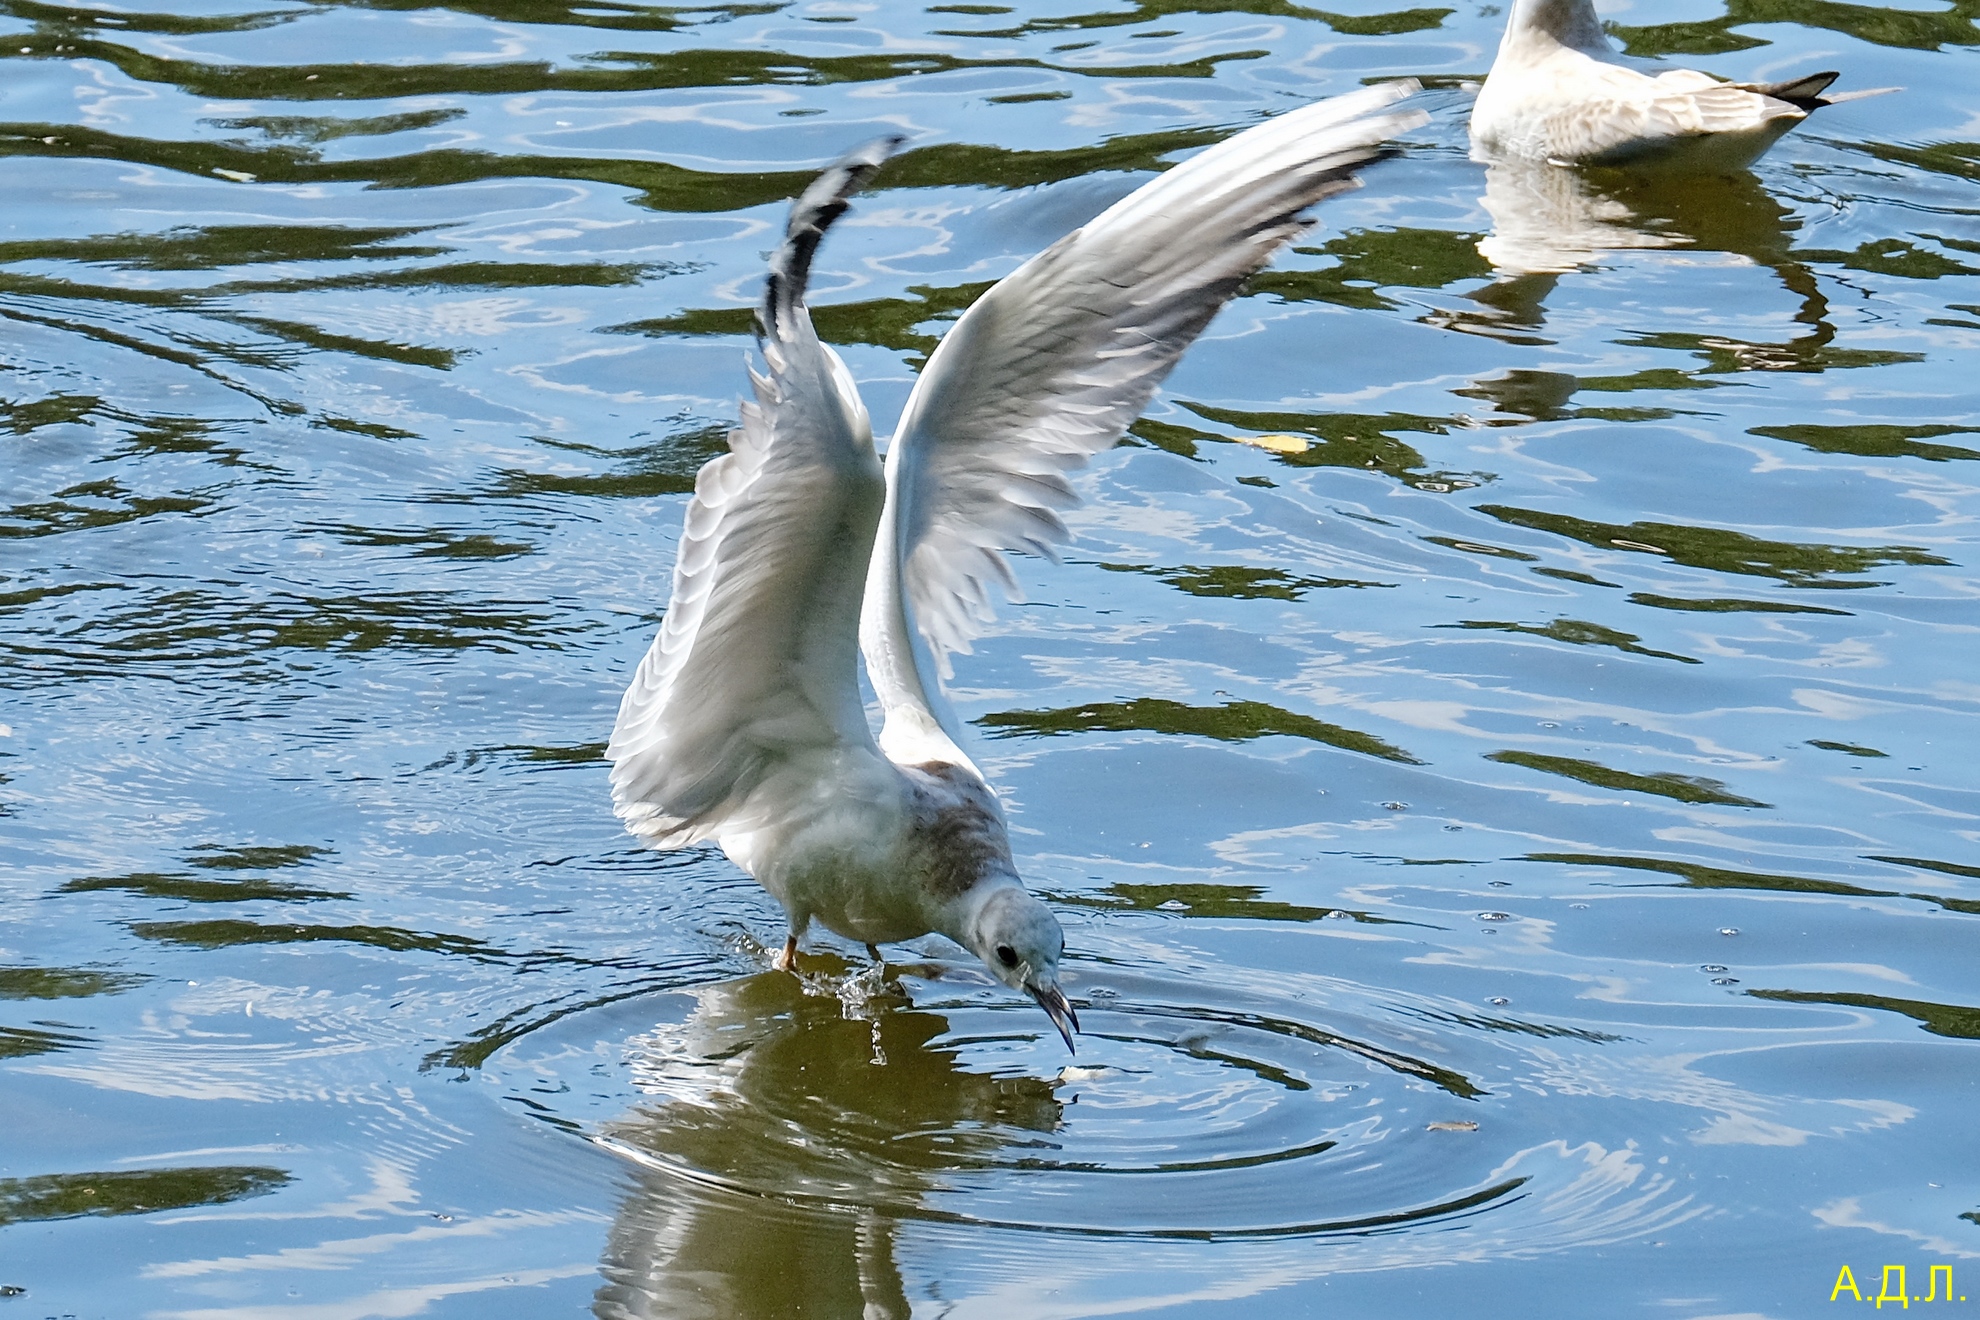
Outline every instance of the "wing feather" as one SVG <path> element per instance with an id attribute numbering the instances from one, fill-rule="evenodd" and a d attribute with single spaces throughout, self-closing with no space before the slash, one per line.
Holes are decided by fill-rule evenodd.
<path id="1" fill-rule="evenodd" d="M 868 667 L 890 717 L 881 743 L 896 760 L 911 756 L 914 737 L 941 755 L 952 751 L 932 727 L 945 717 L 928 676 L 981 631 L 998 592 L 1015 593 L 1007 551 L 1049 554 L 1069 536 L 1057 512 L 1077 502 L 1066 476 L 1118 440 L 1192 341 L 1247 278 L 1309 224 L 1303 213 L 1322 199 L 1352 186 L 1355 171 L 1382 155 L 1382 143 L 1428 117 L 1389 108 L 1417 84 L 1396 81 L 1317 103 L 1252 128 L 1178 165 L 1039 255 L 983 295 L 941 340 L 912 392 L 887 457 L 888 503 L 869 576 L 862 636 Z"/>
<path id="2" fill-rule="evenodd" d="M 730 451 L 703 465 L 685 515 L 670 602 L 661 628 L 625 693 L 609 745 L 615 809 L 637 835 L 658 848 L 684 846 L 750 826 L 750 792 L 782 761 L 802 749 L 851 745 L 875 748 L 857 688 L 857 622 L 867 561 L 885 490 L 865 410 L 843 362 L 816 337 L 803 297 L 812 256 L 825 230 L 895 145 L 887 139 L 856 150 L 824 173 L 793 206 L 785 239 L 773 256 L 757 329 L 765 370 L 751 369 L 752 399 L 741 405 L 742 426 L 729 435 Z"/>

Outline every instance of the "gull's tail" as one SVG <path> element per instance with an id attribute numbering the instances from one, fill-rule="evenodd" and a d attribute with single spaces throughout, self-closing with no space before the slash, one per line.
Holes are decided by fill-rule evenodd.
<path id="1" fill-rule="evenodd" d="M 824 170 L 792 204 L 784 240 L 769 259 L 769 277 L 759 317 L 761 335 L 772 340 L 785 338 L 784 328 L 803 303 L 812 259 L 826 230 L 848 209 L 850 197 L 860 191 L 885 161 L 907 140 L 903 136 L 894 135 L 874 139 L 851 150 Z"/>

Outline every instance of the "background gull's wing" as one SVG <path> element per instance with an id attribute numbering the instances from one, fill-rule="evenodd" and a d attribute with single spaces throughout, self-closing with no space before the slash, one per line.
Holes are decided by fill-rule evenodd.
<path id="1" fill-rule="evenodd" d="M 1139 189 L 993 287 L 946 333 L 919 377 L 887 457 L 888 501 L 870 569 L 861 638 L 872 680 L 888 713 L 881 745 L 899 761 L 961 758 L 947 734 L 931 668 L 967 645 L 990 615 L 992 583 L 1015 591 L 1005 551 L 1049 552 L 1069 537 L 1056 512 L 1076 502 L 1065 475 L 1119 440 L 1180 356 L 1245 279 L 1308 225 L 1306 209 L 1353 184 L 1354 171 L 1383 155 L 1382 142 L 1426 120 L 1427 115 L 1389 108 L 1418 85 L 1406 81 L 1381 84 L 1294 110 L 1209 148 Z"/>
<path id="2" fill-rule="evenodd" d="M 742 406 L 742 426 L 730 435 L 730 451 L 701 468 L 679 543 L 672 595 L 662 627 L 626 691 L 608 751 L 615 809 L 637 835 L 656 847 L 684 846 L 748 826 L 751 791 L 783 760 L 804 749 L 846 747 L 878 755 L 858 693 L 856 648 L 862 584 L 885 489 L 865 410 L 845 364 L 817 338 L 803 299 L 812 257 L 825 230 L 898 142 L 889 138 L 868 144 L 832 165 L 793 205 L 783 243 L 773 255 L 757 332 L 766 370 L 751 369 L 754 400 Z"/>

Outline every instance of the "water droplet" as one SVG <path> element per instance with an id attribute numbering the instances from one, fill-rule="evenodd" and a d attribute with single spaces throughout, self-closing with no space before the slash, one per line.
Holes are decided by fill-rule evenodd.
<path id="1" fill-rule="evenodd" d="M 1477 914 L 1480 921 L 1499 922 L 1513 920 L 1512 914 L 1504 912 L 1488 911 Z"/>
<path id="2" fill-rule="evenodd" d="M 1156 905 L 1157 910 L 1176 912 L 1188 911 L 1188 904 L 1178 899 L 1170 899 Z"/>
<path id="3" fill-rule="evenodd" d="M 1511 883 L 1503 880 L 1496 880 L 1489 882 L 1491 887 L 1510 887 Z"/>
<path id="4" fill-rule="evenodd" d="M 1717 985 L 1735 985 L 1739 983 L 1736 978 L 1726 977 L 1716 977 L 1712 979 L 1712 984 Z"/>
<path id="5" fill-rule="evenodd" d="M 1086 993 L 1086 998 L 1092 1002 L 1110 1002 L 1119 998 L 1119 992 L 1110 987 L 1101 986 L 1093 988 Z"/>
<path id="6" fill-rule="evenodd" d="M 1706 964 L 1700 966 L 1700 971 L 1709 974 L 1721 974 L 1725 973 L 1729 970 L 1727 966 L 1716 964 Z"/>
<path id="7" fill-rule="evenodd" d="M 1729 927 L 1719 928 L 1719 933 L 1723 936 L 1736 936 L 1740 933 L 1737 928 Z"/>
<path id="8" fill-rule="evenodd" d="M 1488 999 L 1488 1003 L 1495 1006 L 1507 1006 L 1510 1002 L 1509 998 L 1501 996 L 1495 996 Z"/>
<path id="9" fill-rule="evenodd" d="M 1586 903 L 1574 903 L 1570 905 L 1571 909 L 1578 910 L 1587 910 L 1590 905 Z"/>
<path id="10" fill-rule="evenodd" d="M 1394 811 L 1398 811 L 1407 810 L 1409 806 L 1407 803 L 1398 801 L 1388 801 L 1381 804 L 1384 809 Z"/>

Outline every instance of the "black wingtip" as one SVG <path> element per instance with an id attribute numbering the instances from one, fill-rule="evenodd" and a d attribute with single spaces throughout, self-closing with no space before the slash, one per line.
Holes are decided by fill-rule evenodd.
<path id="1" fill-rule="evenodd" d="M 774 338 L 803 301 L 813 257 L 826 230 L 848 209 L 850 197 L 860 191 L 879 168 L 907 142 L 904 135 L 887 135 L 862 143 L 825 168 L 792 204 L 784 240 L 770 257 L 768 283 L 760 315 L 762 333 Z"/>
<path id="2" fill-rule="evenodd" d="M 1793 105 L 1805 111 L 1811 111 L 1830 103 L 1823 94 L 1840 75 L 1840 71 L 1825 71 L 1778 83 L 1754 85 L 1751 90 Z"/>

